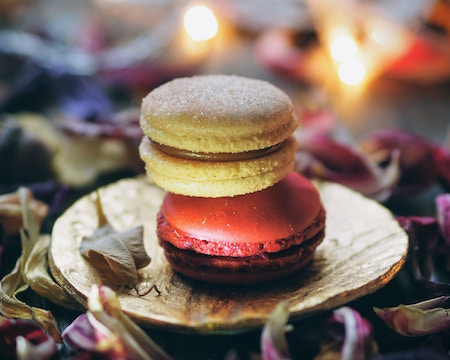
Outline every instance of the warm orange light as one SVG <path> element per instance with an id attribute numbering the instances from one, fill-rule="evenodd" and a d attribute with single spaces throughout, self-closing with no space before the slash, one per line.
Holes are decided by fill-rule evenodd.
<path id="1" fill-rule="evenodd" d="M 203 5 L 195 5 L 187 10 L 184 16 L 183 21 L 184 27 L 189 37 L 195 41 L 205 41 L 211 39 L 217 35 L 218 29 L 218 22 L 212 10 L 207 7 Z"/>
<path id="2" fill-rule="evenodd" d="M 349 32 L 342 28 L 336 28 L 331 32 L 330 37 L 330 53 L 334 60 L 341 62 L 351 59 L 355 56 L 358 50 L 358 46 L 356 42 Z"/>
<path id="3" fill-rule="evenodd" d="M 344 62 L 339 65 L 338 70 L 338 74 L 339 78 L 344 84 L 354 86 L 363 83 L 366 77 L 367 71 L 363 63 L 356 58 Z"/>

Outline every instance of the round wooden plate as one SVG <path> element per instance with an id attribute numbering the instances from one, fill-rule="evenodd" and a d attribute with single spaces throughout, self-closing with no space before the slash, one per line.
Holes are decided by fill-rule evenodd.
<path id="1" fill-rule="evenodd" d="M 327 211 L 326 236 L 323 242 L 318 248 L 312 262 L 296 275 L 280 281 L 250 286 L 226 286 L 196 282 L 174 273 L 166 261 L 155 234 L 157 214 L 165 192 L 144 179 L 126 179 L 102 188 L 98 191 L 106 215 L 110 223 L 118 230 L 124 230 L 136 225 L 144 224 L 144 247 L 153 261 L 140 271 L 139 296 L 135 290 L 125 289 L 115 289 L 123 310 L 138 323 L 197 333 L 234 332 L 262 326 L 278 303 L 282 301 L 287 301 L 292 318 L 334 308 L 381 288 L 397 273 L 405 262 L 408 246 L 408 237 L 388 210 L 376 202 L 366 198 L 340 185 L 329 183 L 316 183 Z M 101 284 L 101 278 L 80 255 L 79 248 L 82 237 L 89 235 L 97 228 L 96 192 L 79 199 L 54 224 L 49 259 L 52 274 L 61 285 L 82 303 L 86 304 L 86 299 L 93 284 Z M 142 296 L 145 290 L 154 286 L 153 290 Z"/>

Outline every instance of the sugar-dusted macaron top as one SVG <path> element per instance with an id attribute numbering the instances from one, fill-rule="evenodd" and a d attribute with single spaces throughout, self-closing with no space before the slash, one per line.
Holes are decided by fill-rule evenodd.
<path id="1" fill-rule="evenodd" d="M 207 75 L 188 78 L 177 78 L 153 90 L 143 99 L 142 106 L 141 126 L 144 132 L 153 141 L 168 146 L 195 152 L 232 153 L 262 149 L 279 143 L 288 138 L 297 126 L 298 122 L 293 113 L 293 105 L 286 93 L 265 81 L 236 76 L 218 75 Z"/>
<path id="2" fill-rule="evenodd" d="M 229 247 L 232 254 L 235 245 L 237 250 L 242 249 L 241 244 L 248 244 L 249 251 L 255 248 L 255 252 L 261 252 L 260 246 L 266 246 L 264 251 L 269 252 L 283 250 L 279 247 L 284 243 L 276 240 L 285 239 L 302 232 L 313 223 L 322 208 L 318 191 L 310 181 L 292 171 L 288 176 L 273 186 L 261 191 L 241 196 L 217 198 L 204 198 L 190 197 L 169 193 L 165 196 L 162 206 L 161 211 L 167 222 L 174 228 L 187 234 L 191 234 L 194 239 L 207 242 L 211 252 L 214 253 L 214 242 L 222 251 L 225 245 Z M 174 244 L 180 247 L 187 247 L 184 245 Z"/>

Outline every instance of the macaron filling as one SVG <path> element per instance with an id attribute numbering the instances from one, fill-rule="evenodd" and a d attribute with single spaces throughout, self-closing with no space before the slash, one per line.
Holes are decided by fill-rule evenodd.
<path id="1" fill-rule="evenodd" d="M 164 153 L 174 157 L 192 160 L 207 161 L 215 161 L 219 162 L 248 160 L 260 157 L 265 156 L 275 151 L 280 147 L 282 143 L 271 146 L 261 149 L 242 152 L 237 153 L 217 152 L 195 152 L 166 145 L 150 140 L 152 145 L 160 151 Z"/>

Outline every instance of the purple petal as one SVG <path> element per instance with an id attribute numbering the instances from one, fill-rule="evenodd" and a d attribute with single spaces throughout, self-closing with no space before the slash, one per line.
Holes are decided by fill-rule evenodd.
<path id="1" fill-rule="evenodd" d="M 77 135 L 93 137 L 91 136 L 135 140 L 136 143 L 142 139 L 143 133 L 140 127 L 139 122 L 140 110 L 136 108 L 137 109 L 131 109 L 110 116 L 107 120 L 90 122 L 76 121 L 73 119 L 62 119 L 60 123 L 61 127 L 69 134 L 77 136 Z"/>
<path id="2" fill-rule="evenodd" d="M 299 131 L 295 133 L 298 144 L 299 151 L 305 151 L 311 154 L 326 167 L 338 172 L 358 174 L 367 172 L 367 165 L 360 153 L 354 148 L 345 144 L 337 142 L 328 135 L 317 131 Z"/>
<path id="3" fill-rule="evenodd" d="M 113 108 L 111 100 L 106 96 L 106 92 L 91 78 L 73 75 L 66 72 L 61 69 L 45 67 L 30 61 L 19 67 L 19 71 L 13 74 L 13 79 L 9 92 L 4 100 L 0 105 L 0 112 L 16 113 L 24 110 L 41 112 L 53 107 L 55 107 L 67 115 L 75 119 L 87 121 L 100 120 L 108 119 L 111 116 Z"/>
<path id="4" fill-rule="evenodd" d="M 441 185 L 448 191 L 450 191 L 450 150 L 444 147 L 438 147 L 434 153 L 435 161 L 437 168 L 438 175 L 438 179 Z"/>
<path id="5" fill-rule="evenodd" d="M 397 219 L 400 225 L 404 228 L 408 235 L 409 239 L 409 248 L 407 264 L 415 282 L 425 290 L 432 296 L 437 296 L 450 293 L 450 284 L 437 281 L 435 274 L 435 269 L 436 257 L 438 253 L 439 239 L 440 232 L 438 223 L 436 219 L 431 217 L 426 217 L 413 216 L 409 217 L 398 217 Z"/>
<path id="6" fill-rule="evenodd" d="M 276 307 L 263 329 L 261 337 L 261 355 L 263 360 L 286 360 L 290 359 L 287 343 L 285 337 L 286 325 L 289 318 L 289 312 L 286 303 L 280 303 Z"/>
<path id="7" fill-rule="evenodd" d="M 16 70 L 11 76 L 11 80 L 5 97 L 0 104 L 0 112 L 5 113 L 16 113 L 22 111 L 40 112 L 51 105 L 55 100 L 56 96 L 48 70 L 31 61 L 29 61 L 23 64 L 17 63 Z"/>
<path id="8" fill-rule="evenodd" d="M 106 96 L 105 92 L 95 83 L 87 78 L 80 77 L 67 74 L 61 74 L 54 77 L 54 82 L 53 86 L 58 90 L 57 104 L 62 112 L 75 119 L 89 121 L 89 122 L 108 119 L 112 114 L 112 103 Z"/>
<path id="9" fill-rule="evenodd" d="M 406 336 L 422 336 L 436 333 L 443 330 L 450 329 L 450 316 L 448 315 L 450 310 L 450 297 L 445 296 L 409 305 L 401 305 L 394 307 L 382 309 L 374 308 L 375 313 L 391 328 L 395 331 Z"/>
<path id="10" fill-rule="evenodd" d="M 355 359 L 366 359 L 372 348 L 372 325 L 356 311 L 349 307 L 341 307 L 333 312 L 330 322 L 340 324 L 344 326 L 345 334 L 341 352 L 342 359 L 346 359 L 350 360 Z"/>
<path id="11" fill-rule="evenodd" d="M 447 270 L 450 271 L 450 194 L 444 194 L 436 197 L 435 201 L 437 209 L 437 217 L 441 233 L 444 239 L 445 243 L 445 249 Z"/>
<path id="12" fill-rule="evenodd" d="M 401 130 L 394 129 L 378 130 L 373 133 L 360 144 L 365 152 L 374 157 L 379 157 L 380 154 L 389 153 L 394 150 L 399 151 L 400 157 L 400 177 L 399 182 L 394 192 L 395 196 L 404 196 L 414 194 L 429 187 L 437 178 L 437 168 L 434 159 L 434 155 L 436 144 L 416 134 Z"/>
<path id="13" fill-rule="evenodd" d="M 92 286 L 88 301 L 89 314 L 92 315 L 90 321 L 107 335 L 107 331 L 113 331 L 119 336 L 122 343 L 122 347 L 121 351 L 129 358 L 137 359 L 152 358 L 164 360 L 169 360 L 172 358 L 159 346 L 138 326 L 126 315 L 122 311 L 120 304 L 115 292 L 105 285 L 100 286 Z"/>
<path id="14" fill-rule="evenodd" d="M 302 131 L 295 133 L 298 144 L 298 148 L 296 156 L 296 170 L 308 177 L 321 179 L 336 182 L 351 188 L 365 195 L 373 198 L 379 201 L 384 201 L 390 196 L 397 183 L 399 176 L 398 159 L 399 161 L 398 153 L 394 151 L 391 155 L 389 164 L 383 167 L 379 166 L 369 157 L 357 148 L 337 141 L 325 134 L 314 131 Z"/>
<path id="15" fill-rule="evenodd" d="M 96 338 L 95 330 L 90 323 L 87 318 L 86 314 L 82 314 L 75 319 L 64 331 L 62 334 L 63 339 L 76 351 L 80 351 L 97 352 L 98 342 Z"/>

